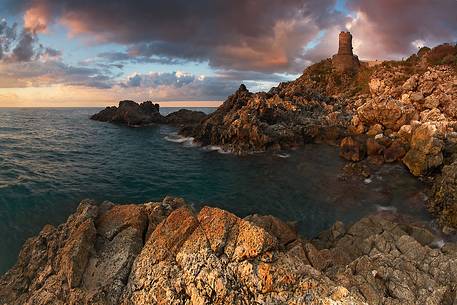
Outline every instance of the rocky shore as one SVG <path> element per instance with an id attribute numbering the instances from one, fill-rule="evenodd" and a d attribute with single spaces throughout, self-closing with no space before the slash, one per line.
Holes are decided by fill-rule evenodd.
<path id="1" fill-rule="evenodd" d="M 117 205 L 107 202 L 100 204 L 84 200 L 67 222 L 57 227 L 45 226 L 39 235 L 28 240 L 24 245 L 16 265 L 0 279 L 0 304 L 16 305 L 71 304 L 324 304 L 420 304 L 437 305 L 456 304 L 457 266 L 457 244 L 441 242 L 427 229 L 377 215 L 369 216 L 349 226 L 339 222 L 313 240 L 301 239 L 292 226 L 272 216 L 251 215 L 243 219 L 221 209 L 205 207 L 199 212 L 193 211 L 183 199 L 167 197 L 161 202 L 151 202 L 139 205 Z"/>
<path id="2" fill-rule="evenodd" d="M 414 176 L 425 178 L 434 184 L 428 208 L 437 218 L 444 231 L 451 233 L 457 228 L 457 202 L 455 196 L 456 182 L 453 175 L 456 168 L 457 142 L 457 46 L 445 44 L 432 49 L 423 48 L 405 60 L 380 62 L 374 66 L 358 61 L 352 69 L 348 60 L 342 67 L 341 62 L 328 59 L 307 68 L 301 77 L 294 81 L 283 83 L 267 92 L 251 93 L 243 85 L 214 112 L 202 120 L 195 128 L 182 130 L 183 134 L 193 137 L 203 145 L 216 145 L 237 154 L 245 154 L 270 150 L 285 150 L 312 142 L 322 142 L 339 145 L 341 151 L 340 156 L 352 162 L 363 161 L 376 167 L 384 163 L 402 162 Z"/>
<path id="3" fill-rule="evenodd" d="M 133 101 L 126 100 L 124 101 L 120 101 L 118 107 L 114 106 L 108 107 L 98 113 L 91 116 L 91 120 L 114 123 L 124 124 L 133 127 L 138 127 L 147 126 L 153 124 L 171 124 L 181 126 L 185 125 L 188 127 L 198 123 L 207 115 L 200 111 L 196 111 L 181 109 L 164 116 L 159 111 L 160 107 L 159 104 L 153 104 L 150 100 L 139 104 Z"/>

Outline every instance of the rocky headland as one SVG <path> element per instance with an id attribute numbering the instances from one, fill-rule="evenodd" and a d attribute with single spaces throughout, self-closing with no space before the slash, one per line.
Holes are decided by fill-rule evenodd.
<path id="1" fill-rule="evenodd" d="M 414 176 L 425 178 L 434 185 L 430 193 L 429 208 L 447 233 L 452 233 L 457 227 L 457 211 L 455 170 L 457 165 L 457 45 L 444 44 L 431 49 L 425 47 L 405 60 L 397 61 L 360 62 L 352 52 L 352 35 L 343 31 L 340 36 L 340 52 L 332 58 L 324 60 L 307 68 L 302 75 L 294 81 L 282 83 L 267 92 L 251 93 L 243 85 L 214 112 L 206 117 L 195 128 L 183 130 L 183 134 L 193 137 L 203 145 L 216 145 L 237 154 L 243 154 L 273 150 L 285 150 L 312 142 L 322 142 L 340 145 L 340 157 L 369 166 L 379 166 L 385 163 L 402 162 Z"/>
<path id="2" fill-rule="evenodd" d="M 348 225 L 338 222 L 313 240 L 302 239 L 291 225 L 271 216 L 252 215 L 243 219 L 218 208 L 204 207 L 198 213 L 189 207 L 183 199 L 167 197 L 162 201 L 139 204 L 117 205 L 107 202 L 97 204 L 91 201 L 83 201 L 67 222 L 57 227 L 46 225 L 37 237 L 31 238 L 25 243 L 15 266 L 0 279 L 0 304 L 16 305 L 75 304 L 315 304 L 401 304 L 456 305 L 457 263 L 457 244 L 443 242 L 425 228 L 401 222 L 393 217 L 375 215 L 364 218 L 354 224 Z"/>
<path id="3" fill-rule="evenodd" d="M 133 127 L 138 127 L 147 126 L 153 124 L 171 124 L 181 126 L 191 126 L 196 124 L 206 117 L 206 114 L 200 111 L 194 111 L 185 109 L 181 109 L 164 116 L 159 111 L 160 107 L 159 104 L 154 104 L 150 101 L 147 101 L 140 104 L 129 100 L 119 101 L 119 107 L 114 106 L 108 107 L 98 113 L 91 116 L 91 120 L 114 123 L 124 124 Z"/>

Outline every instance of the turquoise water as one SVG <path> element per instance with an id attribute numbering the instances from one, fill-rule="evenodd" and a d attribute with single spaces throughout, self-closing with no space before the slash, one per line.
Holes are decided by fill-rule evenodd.
<path id="1" fill-rule="evenodd" d="M 178 143 L 167 140 L 174 139 L 176 130 L 168 125 L 143 128 L 131 128 L 88 120 L 89 116 L 100 109 L 75 109 L 0 109 L 0 273 L 4 272 L 14 264 L 19 250 L 25 239 L 38 233 L 45 223 L 60 224 L 73 212 L 79 201 L 85 198 L 92 198 L 98 201 L 108 200 L 118 203 L 139 203 L 160 199 L 167 195 L 182 196 L 197 209 L 207 204 L 223 208 L 242 216 L 254 213 L 271 214 L 286 220 L 295 221 L 302 234 L 310 237 L 327 228 L 337 220 L 351 222 L 385 207 L 423 219 L 427 218 L 423 205 L 422 186 L 400 166 L 388 166 L 369 181 L 343 181 L 338 176 L 344 163 L 339 157 L 335 147 L 312 145 L 280 156 L 268 153 L 253 156 L 239 157 L 191 146 L 188 142 Z M 172 109 L 161 109 L 166 113 Z"/>

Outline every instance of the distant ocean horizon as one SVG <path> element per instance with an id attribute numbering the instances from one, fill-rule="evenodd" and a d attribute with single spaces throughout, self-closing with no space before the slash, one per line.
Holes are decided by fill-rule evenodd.
<path id="1" fill-rule="evenodd" d="M 0 109 L 9 108 L 103 108 L 111 106 L 117 106 L 119 102 L 94 103 L 94 105 L 87 103 L 83 103 L 80 105 L 66 105 L 62 106 L 46 104 L 40 104 L 44 106 L 32 104 L 31 105 L 23 104 L 14 105 L 14 103 L 9 103 L 0 101 Z M 216 108 L 223 104 L 223 100 L 219 101 L 169 101 L 165 102 L 155 101 L 151 101 L 154 103 L 158 103 L 161 108 Z M 140 103 L 144 102 L 136 100 Z"/>
<path id="2" fill-rule="evenodd" d="M 197 210 L 206 205 L 223 208 L 242 217 L 255 213 L 276 216 L 284 220 L 294 222 L 302 235 L 311 238 L 338 220 L 348 223 L 380 210 L 397 211 L 422 220 L 428 220 L 424 205 L 423 186 L 400 166 L 387 166 L 369 181 L 346 181 L 338 177 L 345 162 L 339 158 L 337 147 L 321 145 L 309 145 L 299 150 L 243 156 L 222 153 L 217 146 L 200 147 L 187 138 L 180 137 L 173 126 L 159 125 L 142 128 L 130 128 L 120 125 L 93 121 L 88 118 L 102 108 L 23 108 L 0 108 L 0 275 L 15 263 L 19 250 L 26 239 L 37 234 L 45 224 L 57 225 L 65 221 L 83 199 L 90 198 L 100 202 L 107 200 L 117 203 L 142 203 L 161 199 L 167 195 L 182 197 Z M 174 111 L 177 107 L 161 107 L 162 115 Z M 212 112 L 214 108 L 196 108 L 191 109 Z"/>

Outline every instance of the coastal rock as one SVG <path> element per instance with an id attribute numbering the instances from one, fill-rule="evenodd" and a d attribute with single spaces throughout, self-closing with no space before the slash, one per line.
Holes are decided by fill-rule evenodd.
<path id="1" fill-rule="evenodd" d="M 367 101 L 364 105 L 360 106 L 357 110 L 357 114 L 364 124 L 369 126 L 377 124 L 380 124 L 386 128 L 396 131 L 402 126 L 409 123 L 413 119 L 417 118 L 417 110 L 410 104 L 403 104 L 399 101 L 394 99 L 376 97 Z"/>
<path id="2" fill-rule="evenodd" d="M 206 117 L 205 113 L 201 111 L 196 111 L 185 109 L 181 109 L 179 110 L 171 113 L 166 116 L 166 122 L 170 124 L 178 125 L 197 124 L 201 121 Z"/>
<path id="3" fill-rule="evenodd" d="M 268 149 L 285 149 L 311 142 L 319 138 L 325 141 L 334 141 L 340 137 L 339 129 L 346 120 L 343 114 L 336 111 L 335 100 L 320 95 L 303 87 L 293 87 L 288 84 L 284 83 L 268 93 L 251 93 L 243 85 L 231 96 L 213 113 L 209 115 L 196 127 L 192 135 L 196 140 L 204 145 L 215 145 L 222 146 L 225 150 L 240 154 L 253 152 L 264 151 Z"/>
<path id="4" fill-rule="evenodd" d="M 159 104 L 154 104 L 149 101 L 139 104 L 133 101 L 120 101 L 118 107 L 108 107 L 98 113 L 91 116 L 91 120 L 123 124 L 136 127 L 145 126 L 153 124 L 170 124 L 184 126 L 187 128 L 199 123 L 202 119 L 206 117 L 206 114 L 200 111 L 196 111 L 183 109 L 171 113 L 164 117 L 159 113 Z"/>
<path id="5" fill-rule="evenodd" d="M 159 112 L 159 105 L 153 103 L 149 101 L 139 104 L 133 101 L 120 101 L 118 107 L 112 106 L 113 107 L 108 107 L 100 112 L 92 116 L 90 119 L 105 122 L 120 123 L 125 124 L 129 126 L 139 126 L 146 125 L 154 123 L 164 123 L 165 119 Z"/>
<path id="6" fill-rule="evenodd" d="M 315 240 L 307 241 L 300 238 L 291 226 L 272 216 L 251 215 L 243 219 L 221 209 L 205 207 L 197 214 L 182 199 L 168 197 L 161 202 L 132 205 L 97 204 L 85 200 L 66 223 L 58 227 L 46 226 L 37 237 L 29 239 L 22 250 L 16 265 L 0 279 L 0 300 L 7 305 L 82 304 L 114 305 L 151 304 L 336 304 L 344 305 L 381 304 L 453 304 L 457 301 L 454 288 L 457 283 L 457 256 L 455 252 L 457 245 L 448 242 L 441 250 L 431 248 L 437 237 L 426 229 L 377 215 L 367 217 L 347 227 L 339 221 Z"/>
<path id="7" fill-rule="evenodd" d="M 403 157 L 404 157 L 408 150 L 408 145 L 406 144 L 401 140 L 396 139 L 388 148 L 386 148 L 383 152 L 385 162 L 389 162 L 388 163 L 397 161 L 401 161 Z"/>
<path id="8" fill-rule="evenodd" d="M 413 175 L 418 176 L 425 174 L 430 170 L 439 166 L 443 163 L 443 156 L 442 151 L 444 144 L 442 141 L 435 125 L 431 123 L 424 123 L 415 130 L 412 136 L 411 143 L 411 147 L 403 159 L 403 163 L 407 166 Z"/>
<path id="9" fill-rule="evenodd" d="M 457 230 L 457 163 L 455 160 L 453 163 L 444 166 L 440 175 L 436 180 L 432 188 L 432 195 L 427 205 L 429 211 L 437 217 L 440 224 L 444 227 L 446 226 Z"/>
<path id="10" fill-rule="evenodd" d="M 345 159 L 351 161 L 359 161 L 363 159 L 366 151 L 363 145 L 351 137 L 346 137 L 341 141 L 340 146 L 340 156 Z"/>

